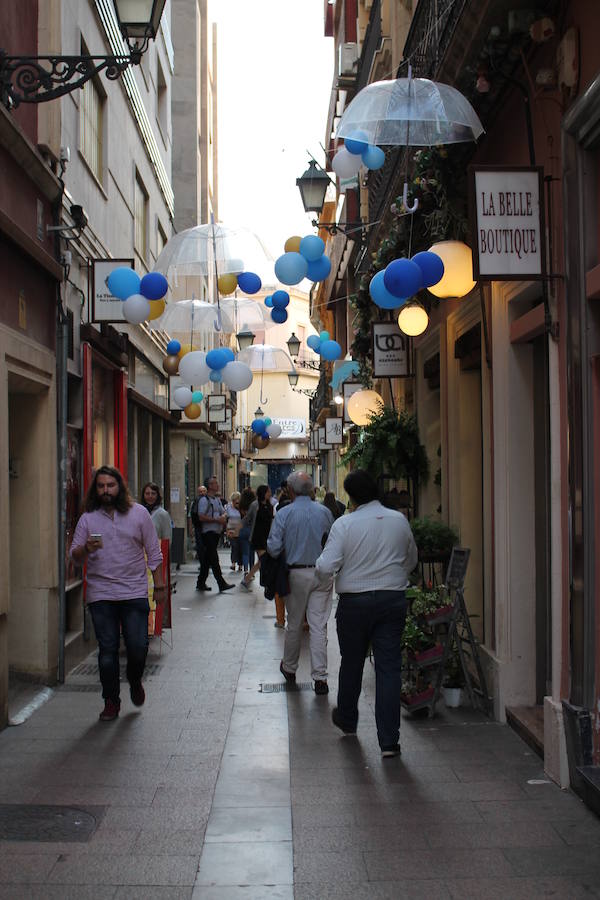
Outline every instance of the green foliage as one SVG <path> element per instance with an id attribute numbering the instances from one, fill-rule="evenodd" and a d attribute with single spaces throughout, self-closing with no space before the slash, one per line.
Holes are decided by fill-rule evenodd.
<path id="1" fill-rule="evenodd" d="M 399 480 L 407 477 L 426 483 L 429 473 L 429 464 L 425 448 L 420 442 L 416 418 L 404 411 L 399 412 L 386 408 L 377 416 L 373 417 L 362 433 L 362 440 L 341 455 L 341 460 L 344 465 L 352 464 L 365 469 L 375 478 L 385 474 Z"/>
<path id="2" fill-rule="evenodd" d="M 459 535 L 455 529 L 438 520 L 427 517 L 411 520 L 410 524 L 417 547 L 420 555 L 427 556 L 449 556 L 453 547 L 459 542 Z"/>
<path id="3" fill-rule="evenodd" d="M 418 625 L 417 621 L 412 615 L 408 615 L 406 619 L 405 626 L 402 638 L 402 644 L 405 648 L 413 653 L 416 653 L 432 645 L 432 639 L 431 635 L 424 632 L 422 628 Z"/>
<path id="4" fill-rule="evenodd" d="M 413 615 L 416 616 L 430 614 L 448 603 L 448 599 L 445 586 L 441 585 L 430 590 L 426 590 L 416 587 L 409 588 L 406 592 L 407 597 L 412 598 L 411 609 Z"/>

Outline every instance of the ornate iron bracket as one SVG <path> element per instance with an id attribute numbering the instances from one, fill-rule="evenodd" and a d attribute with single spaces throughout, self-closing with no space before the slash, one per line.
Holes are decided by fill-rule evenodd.
<path id="1" fill-rule="evenodd" d="M 85 83 L 104 70 L 108 80 L 117 80 L 130 65 L 138 65 L 148 44 L 148 38 L 130 49 L 129 55 L 115 56 L 10 56 L 0 49 L 0 100 L 7 109 L 14 108 L 23 103 L 37 103 L 55 99 L 82 87 Z"/>

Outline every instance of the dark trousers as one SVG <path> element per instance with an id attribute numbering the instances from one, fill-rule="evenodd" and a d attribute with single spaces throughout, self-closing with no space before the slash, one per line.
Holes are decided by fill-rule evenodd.
<path id="1" fill-rule="evenodd" d="M 225 580 L 222 574 L 217 550 L 220 537 L 220 534 L 216 532 L 203 532 L 202 537 L 204 548 L 204 554 L 201 562 L 200 571 L 198 578 L 198 585 L 205 585 L 209 570 L 211 569 L 220 589 L 224 583 L 225 585 Z"/>
<path id="2" fill-rule="evenodd" d="M 200 526 L 195 526 L 194 531 L 196 550 L 197 558 L 201 566 L 204 555 L 204 544 L 202 538 L 202 532 Z"/>
<path id="3" fill-rule="evenodd" d="M 120 601 L 98 601 L 90 603 L 89 607 L 99 648 L 98 661 L 103 698 L 118 702 L 120 693 L 119 654 L 121 627 L 127 651 L 127 664 L 126 675 L 130 684 L 140 683 L 143 675 L 149 642 L 148 637 L 148 625 L 149 603 L 147 597 Z"/>
<path id="4" fill-rule="evenodd" d="M 355 730 L 358 720 L 358 700 L 361 692 L 363 671 L 366 656 L 371 643 L 375 661 L 376 681 L 375 715 L 379 744 L 382 749 L 392 749 L 399 741 L 401 707 L 400 700 L 402 677 L 402 647 L 401 642 L 407 611 L 407 604 L 404 591 L 382 590 L 355 594 L 341 594 L 336 615 L 337 630 L 341 654 L 337 705 L 340 719 L 347 728 Z"/>

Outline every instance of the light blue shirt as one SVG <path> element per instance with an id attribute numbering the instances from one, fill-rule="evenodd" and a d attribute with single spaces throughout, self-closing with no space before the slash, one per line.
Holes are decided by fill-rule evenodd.
<path id="1" fill-rule="evenodd" d="M 274 557 L 278 557 L 284 549 L 287 565 L 314 565 L 322 550 L 321 542 L 323 534 L 328 534 L 333 522 L 333 516 L 327 508 L 313 501 L 307 496 L 297 496 L 293 502 L 276 513 L 271 529 L 267 544 L 268 553 Z"/>

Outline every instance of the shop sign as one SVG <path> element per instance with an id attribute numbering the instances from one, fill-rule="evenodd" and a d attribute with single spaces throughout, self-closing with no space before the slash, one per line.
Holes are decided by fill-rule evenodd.
<path id="1" fill-rule="evenodd" d="M 271 420 L 280 426 L 282 430 L 281 435 L 275 440 L 305 440 L 307 436 L 306 433 L 306 423 L 304 419 L 288 418 L 282 418 L 276 417 Z"/>
<path id="2" fill-rule="evenodd" d="M 396 322 L 388 323 L 373 323 L 372 328 L 373 352 L 373 377 L 406 377 L 409 373 L 409 340 L 401 331 Z"/>
<path id="3" fill-rule="evenodd" d="M 230 451 L 232 455 L 237 456 L 241 455 L 241 438 L 234 438 L 230 440 Z"/>
<path id="4" fill-rule="evenodd" d="M 91 321 L 96 323 L 105 322 L 127 322 L 122 312 L 123 301 L 111 294 L 108 288 L 108 277 L 115 268 L 128 267 L 134 268 L 134 259 L 91 259 L 88 296 L 91 300 Z"/>
<path id="5" fill-rule="evenodd" d="M 477 236 L 473 257 L 473 275 L 474 279 L 521 280 L 541 279 L 544 275 L 543 171 L 541 167 L 485 167 L 471 166 L 469 179 L 471 220 L 473 233 Z"/>
<path id="6" fill-rule="evenodd" d="M 325 440 L 327 444 L 334 446 L 343 444 L 343 422 L 342 417 L 328 417 L 325 421 Z"/>
<path id="7" fill-rule="evenodd" d="M 326 430 L 324 426 L 318 427 L 318 447 L 319 451 L 324 451 L 332 449 L 332 445 L 326 441 Z"/>

